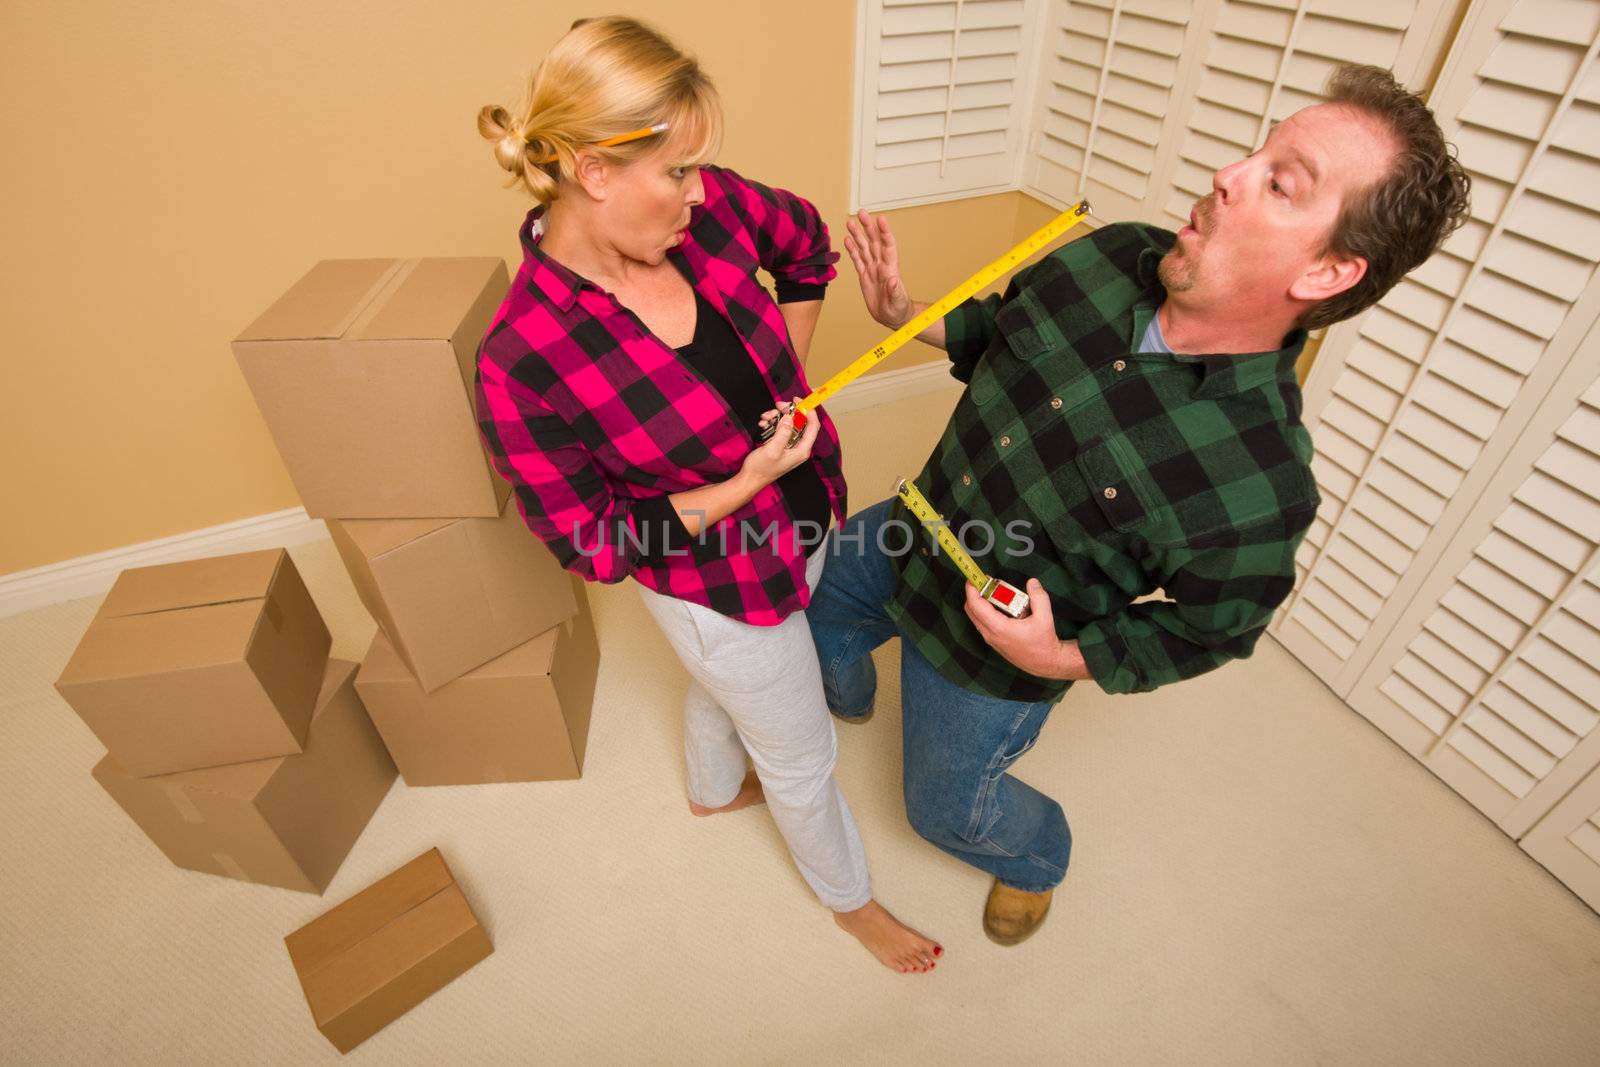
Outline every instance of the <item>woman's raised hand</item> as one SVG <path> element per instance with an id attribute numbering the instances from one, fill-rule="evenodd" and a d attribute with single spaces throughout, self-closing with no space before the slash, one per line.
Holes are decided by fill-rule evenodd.
<path id="1" fill-rule="evenodd" d="M 887 219 L 880 215 L 874 219 L 864 208 L 847 219 L 846 249 L 856 270 L 864 301 L 869 312 L 878 323 L 891 329 L 898 329 L 913 317 L 912 303 L 901 281 L 896 243 Z"/>
<path id="2" fill-rule="evenodd" d="M 800 438 L 792 448 L 787 446 L 793 429 L 794 413 L 775 408 L 765 413 L 760 419 L 763 426 L 771 422 L 772 417 L 777 417 L 777 428 L 770 438 L 753 449 L 742 462 L 741 473 L 752 479 L 759 485 L 766 485 L 808 460 L 820 426 L 820 419 L 814 414 L 806 416 Z"/>

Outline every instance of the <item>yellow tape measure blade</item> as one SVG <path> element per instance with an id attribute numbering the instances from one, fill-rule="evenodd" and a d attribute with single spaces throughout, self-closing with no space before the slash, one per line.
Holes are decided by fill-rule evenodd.
<path id="1" fill-rule="evenodd" d="M 910 480 L 902 478 L 896 482 L 895 491 L 917 518 L 926 526 L 932 527 L 937 541 L 971 585 L 976 588 L 984 599 L 1013 618 L 1022 618 L 1029 612 L 1029 597 L 1025 592 L 1010 583 L 986 574 L 964 548 L 947 523 Z"/>
<path id="2" fill-rule="evenodd" d="M 800 400 L 796 409 L 808 412 L 819 406 L 829 397 L 905 345 L 934 323 L 941 320 L 964 301 L 1057 239 L 1088 216 L 1091 211 L 1088 201 L 1084 200 L 1057 216 L 1006 252 L 969 277 L 866 353 L 860 356 Z"/>

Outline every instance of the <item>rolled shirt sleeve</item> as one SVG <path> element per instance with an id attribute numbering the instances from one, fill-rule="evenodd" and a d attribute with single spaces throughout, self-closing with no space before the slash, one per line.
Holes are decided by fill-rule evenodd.
<path id="1" fill-rule="evenodd" d="M 821 299 L 828 283 L 835 278 L 838 253 L 832 250 L 829 231 L 816 208 L 808 200 L 784 189 L 771 187 L 724 169 L 715 169 L 715 178 L 720 181 L 743 219 L 754 242 L 760 266 L 773 276 L 778 303 Z"/>

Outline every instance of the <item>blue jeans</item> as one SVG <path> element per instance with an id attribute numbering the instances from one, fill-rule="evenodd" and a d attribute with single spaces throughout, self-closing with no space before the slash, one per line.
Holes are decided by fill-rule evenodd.
<path id="1" fill-rule="evenodd" d="M 905 803 L 909 822 L 920 835 L 955 857 L 995 876 L 1003 883 L 1025 891 L 1042 892 L 1064 879 L 1071 847 L 1070 831 L 1060 804 L 1006 772 L 1035 742 L 1054 703 L 1009 701 L 970 691 L 944 678 L 908 640 L 902 642 L 902 711 Z M 900 632 L 885 611 L 899 578 L 878 537 L 892 501 L 884 501 L 855 515 L 828 536 L 824 573 L 806 612 L 818 653 L 827 703 L 834 714 L 845 719 L 864 716 L 872 710 L 877 676 L 869 652 Z M 884 541 L 894 549 L 906 543 L 904 532 L 890 529 Z"/>

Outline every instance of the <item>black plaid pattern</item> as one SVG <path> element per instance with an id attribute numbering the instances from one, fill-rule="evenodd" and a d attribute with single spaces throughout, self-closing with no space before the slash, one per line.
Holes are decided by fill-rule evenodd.
<path id="1" fill-rule="evenodd" d="M 610 295 L 543 254 L 533 227 L 543 209 L 533 211 L 521 230 L 525 258 L 478 352 L 475 400 L 480 428 L 496 470 L 513 485 L 521 515 L 565 567 L 593 581 L 618 582 L 631 575 L 655 591 L 689 600 L 754 625 L 774 625 L 809 601 L 804 552 L 783 494 L 770 486 L 706 533 L 707 552 L 661 553 L 667 533 L 649 518 L 663 514 L 659 497 L 733 477 L 751 447 L 741 420 L 753 414 L 731 412 L 722 396 Z M 727 318 L 771 392 L 773 402 L 809 392 L 781 314 L 756 272 L 765 268 L 789 298 L 818 300 L 835 273 L 827 228 L 808 201 L 719 168 L 702 168 L 706 200 L 694 209 L 685 241 L 670 257 L 714 310 Z M 826 411 L 818 409 L 819 431 L 810 458 L 840 519 L 847 503 L 837 433 Z M 741 537 L 745 528 L 759 534 L 771 528 L 778 532 L 761 543 Z"/>
<path id="2" fill-rule="evenodd" d="M 1155 269 L 1175 235 L 1143 224 L 1118 224 L 1069 243 L 1015 278 L 1004 295 L 967 301 L 944 320 L 952 374 L 969 386 L 916 483 L 952 527 L 983 521 L 998 534 L 992 551 L 972 553 L 984 570 L 1021 587 L 1030 576 L 1041 581 L 1051 598 L 1060 637 L 1077 639 L 1096 682 L 1108 693 L 1146 691 L 1248 655 L 1293 583 L 1293 556 L 1319 505 L 1294 369 L 1306 335 L 1296 330 L 1275 353 L 1189 355 L 1132 352 L 1164 296 Z M 983 641 L 963 612 L 963 576 L 923 534 L 918 550 L 898 558 L 901 580 L 889 613 L 930 662 L 956 684 L 1007 700 L 1036 701 L 1058 698 L 1070 685 L 1021 673 Z M 915 525 L 915 517 L 897 501 L 894 516 Z M 1159 588 L 1164 599 L 1131 603 Z M 985 547 L 976 534 L 967 547 Z"/>

